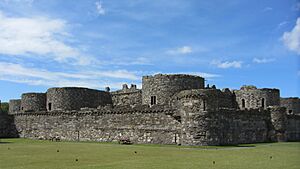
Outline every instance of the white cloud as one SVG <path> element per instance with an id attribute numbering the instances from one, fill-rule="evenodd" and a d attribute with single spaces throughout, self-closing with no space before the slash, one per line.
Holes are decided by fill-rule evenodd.
<path id="1" fill-rule="evenodd" d="M 276 61 L 275 60 L 275 59 L 261 58 L 254 58 L 253 61 L 255 63 L 261 64 L 262 63 L 268 63 Z"/>
<path id="2" fill-rule="evenodd" d="M 219 68 L 224 68 L 222 69 L 231 68 L 241 68 L 242 66 L 242 61 L 227 61 L 223 62 L 218 60 L 213 60 L 211 63 L 211 65 L 214 65 L 218 67 Z"/>
<path id="3" fill-rule="evenodd" d="M 279 23 L 277 28 L 281 28 L 282 27 L 288 23 L 287 21 L 282 21 L 284 22 Z"/>
<path id="4" fill-rule="evenodd" d="M 166 52 L 169 54 L 175 55 L 180 54 L 188 54 L 193 52 L 192 47 L 188 46 L 183 46 L 175 49 L 169 50 Z"/>
<path id="5" fill-rule="evenodd" d="M 266 7 L 262 10 L 265 12 L 273 10 L 273 8 L 271 7 Z"/>
<path id="6" fill-rule="evenodd" d="M 214 79 L 212 78 L 220 77 L 220 75 L 211 73 L 199 72 L 182 72 L 182 74 L 188 74 L 195 75 L 208 79 Z"/>
<path id="7" fill-rule="evenodd" d="M 55 61 L 69 63 L 80 64 L 84 65 L 90 63 L 92 58 L 84 55 L 78 49 L 66 44 L 65 41 L 70 38 L 70 34 L 65 30 L 67 30 L 65 21 L 60 19 L 51 19 L 44 17 L 33 17 L 29 18 L 21 17 L 6 17 L 0 10 L 0 54 L 4 54 L 10 56 L 17 56 L 46 57 L 50 59 L 54 59 Z"/>
<path id="8" fill-rule="evenodd" d="M 289 32 L 284 32 L 283 36 L 282 37 L 283 42 L 286 47 L 291 51 L 293 51 L 297 53 L 298 54 L 300 54 L 300 17 L 299 17 L 296 22 L 296 24 L 294 28 Z"/>
<path id="9" fill-rule="evenodd" d="M 99 15 L 104 15 L 105 13 L 105 9 L 104 9 L 101 1 L 97 1 L 96 3 L 95 1 L 96 10 Z"/>
<path id="10" fill-rule="evenodd" d="M 151 59 L 144 57 L 131 57 L 133 58 L 129 57 L 120 58 L 122 57 L 116 59 L 112 59 L 108 61 L 102 61 L 102 63 L 106 65 L 123 66 L 140 65 L 153 65 L 153 63 L 151 63 Z"/>
<path id="11" fill-rule="evenodd" d="M 151 74 L 155 75 L 156 74 L 183 74 L 194 75 L 202 77 L 206 79 L 211 79 L 219 77 L 221 77 L 221 75 L 217 74 L 202 72 L 170 72 L 172 73 L 168 72 L 167 73 L 165 72 L 157 72 L 153 73 L 153 72 L 149 74 Z"/>
<path id="12" fill-rule="evenodd" d="M 138 80 L 139 78 L 134 73 L 124 70 L 108 71 L 78 72 L 74 73 L 54 72 L 48 71 L 48 70 L 25 67 L 19 64 L 10 63 L 4 62 L 0 62 L 0 67 L 6 69 L 2 69 L 0 73 L 0 80 L 10 81 L 19 83 L 23 83 L 31 85 L 56 86 L 75 86 L 95 88 L 103 87 L 107 85 L 111 86 L 113 88 L 120 87 L 122 83 L 118 82 L 110 82 L 112 83 L 102 81 L 99 79 L 115 79 Z"/>
<path id="13" fill-rule="evenodd" d="M 4 0 L 5 3 L 22 3 L 24 6 L 24 4 L 29 5 L 33 5 L 31 4 L 35 1 L 33 0 Z"/>

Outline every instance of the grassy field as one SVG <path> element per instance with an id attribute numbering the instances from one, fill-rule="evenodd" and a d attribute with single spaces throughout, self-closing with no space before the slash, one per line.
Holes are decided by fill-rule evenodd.
<path id="1" fill-rule="evenodd" d="M 205 169 L 300 169 L 300 142 L 286 143 L 273 143 L 263 144 L 245 145 L 234 147 L 193 147 L 171 146 L 147 145 L 121 145 L 110 143 L 74 142 L 62 142 L 36 141 L 24 139 L 0 139 L 0 169 L 80 169 L 85 168 L 90 169 L 133 169 L 137 168 L 148 169 Z"/>

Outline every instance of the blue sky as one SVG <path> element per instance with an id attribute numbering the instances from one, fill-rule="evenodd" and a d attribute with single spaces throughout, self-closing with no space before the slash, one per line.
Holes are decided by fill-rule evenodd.
<path id="1" fill-rule="evenodd" d="M 251 1 L 235 0 L 222 1 L 218 0 L 150 0 L 63 0 L 0 0 L 0 98 L 3 102 L 13 98 L 19 98 L 22 92 L 45 92 L 49 87 L 60 86 L 80 86 L 101 89 L 108 85 L 113 89 L 119 89 L 123 83 L 134 83 L 141 87 L 141 76 L 158 73 L 184 73 L 200 75 L 207 79 L 206 83 L 214 84 L 219 88 L 231 88 L 236 89 L 245 84 L 254 85 L 258 87 L 279 88 L 283 97 L 292 96 L 300 96 L 299 82 L 300 72 L 300 2 L 296 0 L 255 0 Z"/>

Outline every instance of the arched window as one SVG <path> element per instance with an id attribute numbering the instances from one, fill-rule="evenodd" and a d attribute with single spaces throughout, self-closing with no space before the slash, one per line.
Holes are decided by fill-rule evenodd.
<path id="1" fill-rule="evenodd" d="M 245 108 L 245 101 L 246 100 L 242 99 L 242 108 Z"/>
<path id="2" fill-rule="evenodd" d="M 265 100 L 266 99 L 262 98 L 261 103 L 262 108 L 266 107 L 265 106 Z"/>

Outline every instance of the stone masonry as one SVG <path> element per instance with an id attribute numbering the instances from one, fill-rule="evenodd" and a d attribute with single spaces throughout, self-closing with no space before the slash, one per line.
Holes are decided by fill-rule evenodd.
<path id="1" fill-rule="evenodd" d="M 252 143 L 276 141 L 300 141 L 300 117 L 299 98 L 280 98 L 280 91 L 276 89 L 259 89 L 254 86 L 243 86 L 238 90 L 231 90 L 227 88 L 221 90 L 214 87 L 204 87 L 204 78 L 192 75 L 174 74 L 158 74 L 153 76 L 144 76 L 142 80 L 142 89 L 138 89 L 133 83 L 129 88 L 125 83 L 121 90 L 111 91 L 108 86 L 105 91 L 76 87 L 51 88 L 45 93 L 24 93 L 20 99 L 10 100 L 8 114 L 0 114 L 0 137 L 19 137 L 35 139 L 47 139 L 58 138 L 62 140 L 112 142 L 127 139 L 135 143 L 193 145 L 228 145 L 244 143 Z"/>

